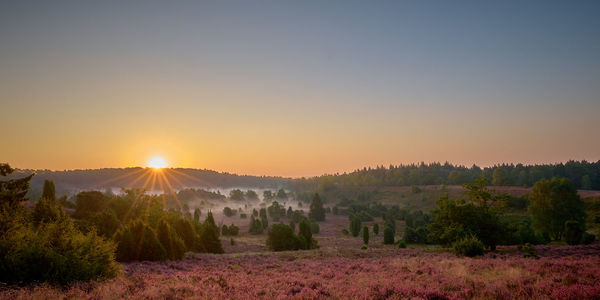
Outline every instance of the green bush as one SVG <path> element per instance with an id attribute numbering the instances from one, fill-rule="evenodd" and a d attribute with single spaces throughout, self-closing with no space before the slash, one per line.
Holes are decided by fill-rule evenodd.
<path id="1" fill-rule="evenodd" d="M 186 250 L 185 245 L 183 241 L 177 234 L 173 228 L 171 227 L 166 219 L 161 219 L 157 228 L 157 233 L 158 239 L 167 252 L 167 255 L 170 260 L 177 260 L 182 259 Z"/>
<path id="2" fill-rule="evenodd" d="M 595 240 L 596 236 L 594 234 L 590 234 L 586 232 L 584 232 L 582 236 L 582 238 L 581 243 L 587 245 L 592 244 Z"/>
<path id="3" fill-rule="evenodd" d="M 314 234 L 318 234 L 320 232 L 320 228 L 317 222 L 313 221 L 311 221 L 310 226 L 311 228 L 311 232 Z"/>
<path id="4" fill-rule="evenodd" d="M 257 235 L 263 233 L 264 229 L 262 222 L 253 216 L 251 216 L 249 232 L 251 234 Z"/>
<path id="5" fill-rule="evenodd" d="M 472 257 L 484 254 L 484 246 L 482 242 L 478 238 L 474 236 L 470 236 L 459 240 L 452 244 L 453 250 L 456 255 Z"/>
<path id="6" fill-rule="evenodd" d="M 306 243 L 306 240 L 302 240 L 297 236 L 293 233 L 292 229 L 289 225 L 283 224 L 274 224 L 268 232 L 268 237 L 266 243 L 269 249 L 273 251 L 296 250 L 306 247 L 302 243 Z M 302 223 L 300 223 L 300 228 L 302 228 Z M 301 238 L 304 239 L 304 237 Z"/>
<path id="7" fill-rule="evenodd" d="M 394 244 L 394 230 L 389 226 L 385 226 L 383 233 L 384 235 L 384 244 Z"/>
<path id="8" fill-rule="evenodd" d="M 572 220 L 570 220 L 565 222 L 565 229 L 564 234 L 565 240 L 568 245 L 576 245 L 581 243 L 584 231 L 582 227 L 579 222 Z"/>
<path id="9" fill-rule="evenodd" d="M 120 273 L 120 266 L 114 262 L 115 245 L 111 242 L 106 241 L 99 237 L 93 232 L 84 234 L 77 230 L 70 219 L 65 218 L 59 221 L 51 223 L 42 223 L 36 228 L 27 225 L 13 228 L 4 234 L 0 240 L 0 282 L 11 284 L 26 284 L 32 282 L 47 282 L 54 284 L 66 285 L 78 281 L 96 280 L 113 277 Z"/>
<path id="10" fill-rule="evenodd" d="M 363 241 L 365 245 L 368 245 L 369 239 L 369 231 L 367 226 L 364 226 L 363 229 Z"/>
<path id="11" fill-rule="evenodd" d="M 523 257 L 528 258 L 528 257 L 539 258 L 535 249 L 530 243 L 525 243 L 524 245 L 520 246 L 519 247 L 523 254 Z"/>
<path id="12" fill-rule="evenodd" d="M 117 260 L 122 262 L 139 261 L 153 261 L 164 260 L 168 258 L 167 252 L 157 237 L 155 231 L 140 219 L 139 219 L 130 223 L 115 234 L 115 239 L 118 244 L 116 254 Z"/>
<path id="13" fill-rule="evenodd" d="M 361 246 L 361 250 L 367 250 L 368 248 L 368 246 L 364 244 Z"/>
<path id="14" fill-rule="evenodd" d="M 95 228 L 97 233 L 102 236 L 108 238 L 112 238 L 113 234 L 117 231 L 121 223 L 120 222 L 113 210 L 106 209 L 101 212 L 94 215 L 91 219 L 91 225 Z"/>
<path id="15" fill-rule="evenodd" d="M 348 230 L 349 229 L 344 229 L 346 228 L 342 229 L 342 234 L 347 235 L 349 235 L 350 234 Z"/>
<path id="16" fill-rule="evenodd" d="M 197 249 L 203 252 L 208 253 L 224 253 L 223 247 L 219 238 L 219 229 L 214 220 L 212 213 L 208 211 L 207 217 L 202 225 L 199 233 L 199 237 L 197 241 Z"/>
<path id="17" fill-rule="evenodd" d="M 404 240 L 400 240 L 399 245 L 398 243 L 399 248 L 406 248 L 407 246 L 405 241 Z"/>
<path id="18" fill-rule="evenodd" d="M 373 225 L 373 231 L 376 236 L 379 234 L 379 226 L 377 223 Z"/>

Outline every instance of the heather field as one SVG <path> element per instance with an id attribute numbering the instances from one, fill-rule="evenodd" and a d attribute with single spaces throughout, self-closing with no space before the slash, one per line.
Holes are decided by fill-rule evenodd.
<path id="1" fill-rule="evenodd" d="M 227 254 L 223 255 L 200 254 L 188 255 L 185 260 L 174 262 L 142 262 L 123 265 L 124 275 L 107 281 L 76 284 L 66 289 L 43 286 L 2 291 L 1 297 L 11 299 L 53 299 L 66 298 L 113 299 L 120 298 L 153 299 L 206 298 L 219 299 L 252 299 L 256 298 L 275 299 L 291 298 L 296 299 L 470 299 L 600 299 L 600 245 L 587 246 L 536 246 L 540 258 L 523 258 L 516 248 L 507 247 L 479 258 L 461 258 L 449 253 L 418 248 L 399 249 L 385 248 L 362 250 L 338 250 L 331 248 L 309 251 L 270 253 Z"/>

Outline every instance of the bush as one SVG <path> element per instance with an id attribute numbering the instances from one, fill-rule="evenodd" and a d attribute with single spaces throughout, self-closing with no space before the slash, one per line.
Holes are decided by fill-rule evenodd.
<path id="1" fill-rule="evenodd" d="M 356 237 L 359 235 L 361 228 L 361 222 L 360 218 L 355 215 L 351 215 L 350 218 L 350 222 L 349 226 L 350 231 L 352 234 L 352 236 Z"/>
<path id="2" fill-rule="evenodd" d="M 173 260 L 177 260 L 182 259 L 186 250 L 185 245 L 183 241 L 177 234 L 174 229 L 170 226 L 166 219 L 162 219 L 159 223 L 157 230 L 157 235 L 160 242 L 166 250 L 168 259 Z"/>
<path id="3" fill-rule="evenodd" d="M 207 253 L 224 253 L 223 247 L 219 238 L 219 229 L 214 220 L 212 213 L 208 211 L 207 217 L 202 225 L 200 229 L 198 241 L 198 250 Z"/>
<path id="4" fill-rule="evenodd" d="M 376 236 L 379 234 L 379 226 L 377 223 L 373 225 L 373 231 Z"/>
<path id="5" fill-rule="evenodd" d="M 400 240 L 399 244 L 399 248 L 406 248 L 407 246 L 405 241 L 404 240 Z"/>
<path id="6" fill-rule="evenodd" d="M 347 235 L 349 235 L 349 231 L 348 230 L 344 228 L 343 230 L 342 228 L 342 234 Z"/>
<path id="7" fill-rule="evenodd" d="M 225 216 L 230 217 L 236 214 L 236 210 L 234 210 L 229 207 L 224 207 L 223 212 Z"/>
<path id="8" fill-rule="evenodd" d="M 452 245 L 454 253 L 457 255 L 463 256 L 472 257 L 480 255 L 483 255 L 484 251 L 484 246 L 482 242 L 478 238 L 474 236 L 470 236 L 457 241 Z"/>
<path id="9" fill-rule="evenodd" d="M 240 213 L 240 215 L 239 215 L 241 219 L 246 219 L 247 218 L 247 214 L 245 213 Z"/>
<path id="10" fill-rule="evenodd" d="M 566 243 L 569 245 L 576 245 L 581 243 L 583 235 L 584 230 L 583 229 L 579 222 L 572 220 L 570 220 L 565 222 L 565 231 L 564 235 Z"/>
<path id="11" fill-rule="evenodd" d="M 364 243 L 361 247 L 361 250 L 367 250 L 368 248 L 369 247 L 365 244 Z"/>
<path id="12" fill-rule="evenodd" d="M 117 230 L 121 224 L 113 210 L 106 209 L 101 212 L 94 215 L 91 219 L 91 224 L 96 230 L 98 234 L 107 238 L 112 238 L 113 235 Z"/>
<path id="13" fill-rule="evenodd" d="M 0 282 L 11 284 L 25 284 L 31 282 L 47 282 L 54 284 L 66 285 L 78 281 L 96 280 L 113 277 L 120 273 L 120 266 L 114 262 L 115 244 L 104 240 L 92 232 L 84 234 L 77 230 L 70 219 L 66 218 L 54 223 L 43 223 L 36 229 L 30 226 L 22 226 L 12 229 L 5 233 L 0 241 Z"/>
<path id="14" fill-rule="evenodd" d="M 527 243 L 519 247 L 523 254 L 523 257 L 528 258 L 528 257 L 539 258 L 538 254 L 537 256 L 537 252 L 535 249 L 530 243 Z"/>
<path id="15" fill-rule="evenodd" d="M 320 226 L 315 221 L 311 221 L 310 226 L 312 233 L 317 234 L 320 232 Z"/>
<path id="16" fill-rule="evenodd" d="M 268 237 L 266 243 L 269 249 L 273 251 L 296 250 L 303 248 L 303 241 L 297 236 L 293 233 L 292 229 L 289 225 L 283 224 L 274 224 L 271 228 L 268 233 Z M 302 229 L 302 222 L 300 225 Z"/>
<path id="17" fill-rule="evenodd" d="M 130 223 L 115 234 L 115 239 L 118 244 L 116 254 L 117 260 L 122 262 L 141 261 L 156 261 L 168 259 L 168 255 L 166 250 L 158 239 L 154 230 L 141 220 L 139 219 Z"/>
<path id="18" fill-rule="evenodd" d="M 256 234 L 254 235 L 261 234 L 262 234 L 264 230 L 264 228 L 260 220 L 257 219 L 253 216 L 251 216 L 249 232 L 251 234 Z"/>
<path id="19" fill-rule="evenodd" d="M 384 244 L 393 244 L 394 242 L 394 232 L 392 228 L 388 226 L 385 226 L 383 233 L 384 235 Z"/>
<path id="20" fill-rule="evenodd" d="M 581 243 L 587 245 L 592 244 L 595 240 L 596 236 L 594 234 L 590 234 L 586 232 L 584 232 L 582 236 L 582 238 Z"/>
<path id="21" fill-rule="evenodd" d="M 363 241 L 365 245 L 368 245 L 369 239 L 369 231 L 367 226 L 364 226 L 363 229 Z"/>

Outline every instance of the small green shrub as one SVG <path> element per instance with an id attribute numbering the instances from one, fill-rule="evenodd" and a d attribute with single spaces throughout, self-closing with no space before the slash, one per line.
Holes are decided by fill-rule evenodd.
<path id="1" fill-rule="evenodd" d="M 452 247 L 455 254 L 460 256 L 475 257 L 473 256 L 483 255 L 484 251 L 484 246 L 482 242 L 478 238 L 474 236 L 471 236 L 464 238 L 453 243 Z"/>
<path id="2" fill-rule="evenodd" d="M 568 245 L 576 245 L 581 243 L 584 231 L 582 227 L 579 222 L 572 220 L 570 220 L 565 222 L 565 229 L 564 236 L 565 240 Z"/>
<path id="3" fill-rule="evenodd" d="M 386 225 L 383 232 L 384 236 L 384 244 L 394 244 L 394 231 L 391 227 L 387 226 Z"/>
<path id="4" fill-rule="evenodd" d="M 399 248 L 406 248 L 407 246 L 405 241 L 404 240 L 400 240 L 399 244 Z"/>
<path id="5" fill-rule="evenodd" d="M 118 244 L 116 254 L 117 260 L 122 262 L 139 261 L 156 261 L 168 259 L 168 253 L 158 239 L 154 230 L 141 220 L 139 219 L 130 223 L 115 234 L 115 239 Z"/>
<path id="6" fill-rule="evenodd" d="M 342 228 L 342 234 L 347 235 L 349 235 L 349 231 L 348 230 L 344 228 L 343 230 Z"/>
<path id="7" fill-rule="evenodd" d="M 527 258 L 531 257 L 535 258 L 539 258 L 535 249 L 530 243 L 526 243 L 525 245 L 519 246 L 519 248 L 523 254 L 523 257 Z"/>
<path id="8" fill-rule="evenodd" d="M 368 248 L 368 246 L 364 244 L 361 246 L 361 250 L 367 250 Z"/>

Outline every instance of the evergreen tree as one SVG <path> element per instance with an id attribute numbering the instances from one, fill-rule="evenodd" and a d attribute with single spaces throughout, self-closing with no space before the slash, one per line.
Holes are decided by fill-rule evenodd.
<path id="1" fill-rule="evenodd" d="M 378 235 L 379 231 L 379 226 L 377 223 L 373 225 L 373 231 L 375 235 Z"/>
<path id="2" fill-rule="evenodd" d="M 311 248 L 312 240 L 313 240 L 312 235 L 312 231 L 309 222 L 305 219 L 304 219 L 300 222 L 299 227 L 299 236 L 302 236 L 305 243 L 302 248 L 305 249 L 309 249 Z"/>
<path id="3" fill-rule="evenodd" d="M 157 235 L 160 242 L 166 250 L 168 258 L 171 260 L 178 260 L 183 258 L 186 248 L 184 243 L 179 237 L 174 230 L 169 224 L 165 218 L 161 219 L 157 228 Z"/>
<path id="4" fill-rule="evenodd" d="M 394 242 L 394 232 L 392 228 L 388 226 L 385 226 L 383 233 L 384 235 L 384 244 L 393 244 Z"/>
<path id="5" fill-rule="evenodd" d="M 361 222 L 360 218 L 354 215 L 351 215 L 350 217 L 350 221 L 349 230 L 352 235 L 352 236 L 356 237 L 359 235 L 361 227 Z"/>
<path id="6" fill-rule="evenodd" d="M 363 241 L 365 245 L 368 245 L 369 239 L 369 231 L 367 226 L 364 226 L 363 229 Z"/>
<path id="7" fill-rule="evenodd" d="M 56 200 L 56 193 L 55 186 L 52 180 L 45 180 L 44 183 L 42 197 L 43 198 L 49 199 L 50 201 L 55 202 Z"/>
<path id="8" fill-rule="evenodd" d="M 219 227 L 215 223 L 212 213 L 208 211 L 207 217 L 205 221 L 202 225 L 199 237 L 200 243 L 200 248 L 203 252 L 212 253 L 224 253 L 223 247 L 219 238 Z"/>
<path id="9" fill-rule="evenodd" d="M 309 218 L 310 218 L 317 221 L 324 221 L 325 219 L 325 209 L 323 208 L 323 204 L 320 197 L 318 193 L 314 193 L 316 194 L 313 196 L 311 204 L 310 203 Z"/>

